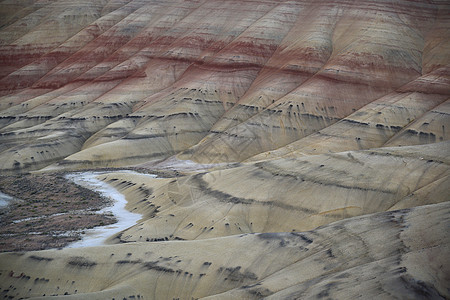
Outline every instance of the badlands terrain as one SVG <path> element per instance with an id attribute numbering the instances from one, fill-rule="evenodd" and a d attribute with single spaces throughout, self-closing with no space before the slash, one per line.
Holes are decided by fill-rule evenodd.
<path id="1" fill-rule="evenodd" d="M 102 299 L 395 299 L 450 299 L 450 3 L 446 0 L 282 0 L 274 1 L 262 0 L 1 0 L 0 9 L 0 190 L 19 199 L 2 210 L 0 222 L 8 222 L 8 234 L 1 232 L 2 252 L 0 256 L 0 297 L 7 299 L 33 298 Z M 111 235 L 101 246 L 65 248 L 75 237 L 59 241 L 54 231 L 76 230 L 114 221 L 112 216 L 75 214 L 72 210 L 95 210 L 109 200 L 79 189 L 67 178 L 81 177 L 87 171 L 101 171 L 96 178 L 126 196 L 128 210 L 142 215 L 137 223 Z M 26 244 L 25 236 L 37 231 L 48 232 L 32 245 Z M 13 222 L 19 217 L 32 217 L 29 230 Z M 33 203 L 23 207 L 16 203 Z"/>

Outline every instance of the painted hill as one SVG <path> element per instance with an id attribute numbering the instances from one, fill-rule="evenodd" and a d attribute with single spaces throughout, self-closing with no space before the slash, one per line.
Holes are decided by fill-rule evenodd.
<path id="1" fill-rule="evenodd" d="M 448 232 L 450 207 L 448 202 L 442 204 L 348 219 L 304 233 L 268 233 L 239 235 L 194 241 L 182 241 L 151 243 L 137 243 L 86 248 L 82 253 L 75 249 L 45 251 L 22 254 L 8 253 L 0 255 L 1 278 L 4 289 L 9 288 L 7 293 L 19 297 L 60 295 L 71 294 L 70 299 L 140 299 L 144 298 L 159 299 L 262 299 L 320 298 L 324 296 L 340 299 L 356 298 L 361 295 L 380 298 L 440 299 L 448 294 L 449 273 L 441 266 L 448 265 L 449 237 Z"/>
<path id="2" fill-rule="evenodd" d="M 12 173 L 41 169 L 48 166 L 58 169 L 77 169 L 89 167 L 119 167 L 164 159 L 181 152 L 180 158 L 204 163 L 241 161 L 263 152 L 290 147 L 301 152 L 310 143 L 313 153 L 366 149 L 379 147 L 430 143 L 448 140 L 448 114 L 450 45 L 448 37 L 449 7 L 445 1 L 428 4 L 410 1 L 382 2 L 359 1 L 355 3 L 320 1 L 177 1 L 76 1 L 38 2 L 21 6 L 15 2 L 3 1 L 2 11 L 9 16 L 0 33 L 1 40 L 0 119 L 0 169 Z"/>
<path id="3" fill-rule="evenodd" d="M 16 298 L 71 294 L 71 298 L 224 299 L 278 299 L 327 297 L 345 299 L 356 297 L 450 298 L 449 224 L 450 176 L 450 4 L 446 1 L 346 1 L 314 1 L 100 0 L 12 1 L 0 1 L 0 172 L 2 176 L 36 173 L 68 172 L 90 169 L 117 169 L 99 177 L 127 196 L 129 210 L 143 214 L 140 222 L 108 240 L 110 245 L 94 248 L 0 254 L 0 293 Z M 121 172 L 118 168 L 139 170 L 143 175 Z M 158 173 L 160 178 L 151 178 L 143 173 Z"/>

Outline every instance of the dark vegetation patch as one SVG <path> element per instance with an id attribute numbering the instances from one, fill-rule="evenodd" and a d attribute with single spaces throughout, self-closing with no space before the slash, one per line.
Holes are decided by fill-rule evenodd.
<path id="1" fill-rule="evenodd" d="M 81 268 L 91 268 L 98 264 L 83 257 L 77 257 L 79 256 L 75 257 L 70 258 L 70 259 L 67 264 L 69 266 Z"/>
<path id="2" fill-rule="evenodd" d="M 115 263 L 121 265 L 132 264 L 139 264 L 143 262 L 139 259 L 135 260 L 120 260 Z"/>
<path id="3" fill-rule="evenodd" d="M 299 237 L 305 242 L 308 244 L 310 244 L 314 241 L 308 237 L 303 233 L 291 233 L 291 234 Z"/>
<path id="4" fill-rule="evenodd" d="M 414 294 L 414 298 L 421 299 L 445 299 L 431 283 L 425 282 L 421 280 L 417 280 L 409 275 L 403 275 L 405 276 L 400 276 L 400 280 L 406 289 Z"/>
<path id="5" fill-rule="evenodd" d="M 40 261 L 44 261 L 48 262 L 53 260 L 53 258 L 42 257 L 34 255 L 30 255 L 32 256 L 29 256 L 29 259 Z"/>
<path id="6" fill-rule="evenodd" d="M 218 270 L 219 273 L 222 273 L 226 276 L 224 280 L 237 281 L 241 282 L 245 280 L 257 280 L 258 278 L 255 273 L 247 271 L 248 270 L 241 272 L 241 266 L 238 266 L 233 268 L 234 267 L 226 268 L 220 267 Z"/>
<path id="7" fill-rule="evenodd" d="M 261 287 L 261 283 L 260 282 L 253 284 L 249 285 L 245 285 L 239 288 L 241 289 L 245 289 L 247 292 L 248 293 L 254 297 L 256 297 L 259 299 L 270 296 L 273 292 L 266 288 Z"/>
<path id="8" fill-rule="evenodd" d="M 326 252 L 329 257 L 331 258 L 335 258 L 335 257 L 331 248 L 329 248 Z"/>
<path id="9" fill-rule="evenodd" d="M 161 272 L 171 273 L 175 273 L 175 270 L 163 266 L 159 266 L 158 263 L 158 261 L 151 261 L 153 262 L 148 262 L 143 264 L 143 267 L 149 270 L 153 270 Z"/>
<path id="10" fill-rule="evenodd" d="M 263 233 L 255 235 L 259 238 L 268 241 L 277 241 L 280 247 L 285 247 L 290 242 L 285 239 L 285 235 L 277 233 Z"/>
<path id="11" fill-rule="evenodd" d="M 247 291 L 248 293 L 254 297 L 256 297 L 259 299 L 266 297 L 267 297 L 273 294 L 274 293 L 270 290 L 266 288 L 257 288 L 255 289 L 251 289 Z"/>
<path id="12" fill-rule="evenodd" d="M 83 229 L 115 223 L 115 218 L 110 215 L 94 213 L 102 208 L 110 204 L 110 201 L 102 197 L 97 193 L 77 185 L 68 180 L 61 174 L 47 174 L 43 175 L 25 174 L 16 176 L 0 176 L 0 191 L 16 198 L 10 205 L 0 211 L 0 252 L 9 251 L 26 251 L 65 247 L 68 243 L 78 240 Z"/>

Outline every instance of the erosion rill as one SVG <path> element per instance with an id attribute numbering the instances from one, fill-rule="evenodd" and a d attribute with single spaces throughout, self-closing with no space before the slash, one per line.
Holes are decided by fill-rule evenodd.
<path id="1" fill-rule="evenodd" d="M 0 295 L 5 298 L 136 299 L 294 299 L 325 298 L 337 299 L 368 298 L 437 299 L 450 298 L 450 79 L 450 2 L 443 0 L 317 1 L 119 0 L 0 1 L 0 191 L 18 198 L 0 208 L 1 248 L 0 261 Z M 97 178 L 123 194 L 127 201 L 126 209 L 142 216 L 140 220 L 96 247 L 60 248 L 77 237 L 57 238 L 53 233 L 114 222 L 110 215 L 89 216 L 80 212 L 99 208 L 107 201 L 64 180 L 66 174 L 82 170 L 101 170 Z"/>

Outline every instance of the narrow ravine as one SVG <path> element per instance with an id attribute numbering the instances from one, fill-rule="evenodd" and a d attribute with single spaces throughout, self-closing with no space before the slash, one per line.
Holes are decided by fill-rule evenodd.
<path id="1" fill-rule="evenodd" d="M 81 237 L 82 239 L 68 245 L 67 248 L 73 248 L 88 247 L 104 245 L 107 239 L 115 234 L 120 232 L 136 224 L 142 216 L 137 213 L 133 213 L 125 209 L 125 205 L 127 204 L 125 197 L 114 188 L 108 184 L 96 178 L 100 175 L 109 173 L 107 172 L 82 172 L 80 173 L 73 173 L 66 175 L 66 178 L 81 186 L 99 192 L 102 196 L 113 200 L 113 206 L 106 207 L 99 211 L 98 212 L 99 214 L 112 213 L 117 220 L 117 223 L 109 225 L 97 227 L 90 229 L 86 229 Z M 135 173 L 127 170 L 128 171 L 114 171 L 117 172 L 122 172 Z M 155 178 L 157 176 L 149 174 L 148 176 Z"/>

